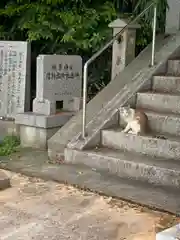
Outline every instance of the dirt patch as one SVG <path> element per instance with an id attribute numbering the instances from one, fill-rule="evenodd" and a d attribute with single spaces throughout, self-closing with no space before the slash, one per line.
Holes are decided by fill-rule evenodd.
<path id="1" fill-rule="evenodd" d="M 129 240 L 154 240 L 157 232 L 174 225 L 180 221 L 180 219 L 172 215 L 151 210 L 147 208 L 132 204 L 119 200 L 101 196 L 88 192 L 79 190 L 73 187 L 48 181 L 48 182 L 35 178 L 31 178 L 9 172 L 7 176 L 10 176 L 12 188 L 0 192 L 0 226 L 1 240 L 5 239 L 8 240 L 24 239 L 23 236 L 27 235 L 29 239 L 55 239 L 59 240 L 63 239 L 77 239 L 88 240 L 92 239 L 105 240 L 120 240 L 124 239 Z M 32 232 L 32 226 L 34 230 Z"/>

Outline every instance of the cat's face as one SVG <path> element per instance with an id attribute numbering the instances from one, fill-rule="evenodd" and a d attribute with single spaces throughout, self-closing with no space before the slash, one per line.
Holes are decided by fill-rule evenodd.
<path id="1" fill-rule="evenodd" d="M 122 107 L 120 107 L 119 112 L 120 110 L 120 115 L 124 118 L 128 118 L 131 114 L 131 109 L 129 105 L 128 106 Z"/>

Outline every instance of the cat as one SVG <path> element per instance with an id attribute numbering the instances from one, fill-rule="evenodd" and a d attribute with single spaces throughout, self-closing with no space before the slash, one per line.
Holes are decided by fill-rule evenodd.
<path id="1" fill-rule="evenodd" d="M 127 107 L 120 107 L 119 111 L 120 113 L 120 117 L 127 123 L 126 127 L 122 130 L 122 132 L 127 133 L 131 133 L 137 135 L 145 134 L 148 133 L 149 129 L 148 122 L 148 118 L 146 114 L 142 111 L 134 109 L 129 106 L 125 106 Z"/>

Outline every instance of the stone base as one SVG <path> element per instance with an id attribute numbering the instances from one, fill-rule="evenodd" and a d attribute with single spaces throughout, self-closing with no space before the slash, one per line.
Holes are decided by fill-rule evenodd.
<path id="1" fill-rule="evenodd" d="M 56 101 L 51 101 L 47 99 L 41 99 L 35 98 L 33 101 L 33 112 L 38 114 L 49 115 L 54 115 L 54 114 L 56 111 Z M 63 109 L 64 111 L 73 112 L 77 112 L 82 108 L 82 104 L 83 104 L 82 98 L 78 97 L 72 97 L 63 100 Z"/>
<path id="2" fill-rule="evenodd" d="M 3 190 L 10 187 L 11 186 L 10 182 L 10 178 L 6 175 L 4 171 L 0 170 L 0 190 Z"/>
<path id="3" fill-rule="evenodd" d="M 48 116 L 31 112 L 26 112 L 28 113 L 22 113 L 17 115 L 15 121 L 15 123 L 19 126 L 20 130 L 20 136 L 21 146 L 24 147 L 28 147 L 42 149 L 47 149 L 47 140 L 53 136 L 59 129 L 61 127 L 74 115 L 74 112 L 62 112 L 58 114 Z"/>
<path id="4" fill-rule="evenodd" d="M 28 147 L 42 149 L 42 150 L 47 149 L 47 140 L 51 137 L 58 131 L 60 127 L 57 127 L 48 129 L 36 127 L 21 125 L 20 126 L 20 138 L 21 146 L 24 147 Z"/>
<path id="5" fill-rule="evenodd" d="M 72 99 L 65 101 L 63 101 L 63 108 L 64 110 L 78 112 L 81 108 L 82 110 L 83 100 L 83 99 L 79 97 L 73 97 Z"/>
<path id="6" fill-rule="evenodd" d="M 15 121 L 0 120 L 0 134 L 1 138 L 2 138 L 8 135 L 14 135 L 19 136 L 19 128 L 15 123 Z"/>
<path id="7" fill-rule="evenodd" d="M 56 102 L 52 102 L 47 99 L 40 100 L 37 98 L 36 97 L 33 101 L 33 112 L 38 114 L 40 113 L 46 115 L 50 115 L 55 113 L 56 111 Z"/>

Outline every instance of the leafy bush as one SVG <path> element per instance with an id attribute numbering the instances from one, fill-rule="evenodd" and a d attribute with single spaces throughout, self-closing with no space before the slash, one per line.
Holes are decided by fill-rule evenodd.
<path id="1" fill-rule="evenodd" d="M 36 43 L 34 47 L 39 53 L 43 52 L 50 53 L 64 53 L 88 51 L 88 53 L 96 51 L 109 34 L 109 31 L 107 26 L 109 22 L 116 18 L 116 11 L 112 2 L 96 1 L 83 1 L 79 0 L 73 1 L 58 0 L 54 1 L 48 0 L 47 1 L 41 0 L 35 1 L 19 0 L 15 1 L 7 1 L 6 6 L 0 10 L 0 15 L 4 21 L 2 21 L 1 30 L 1 35 L 9 39 L 27 40 Z"/>
<path id="2" fill-rule="evenodd" d="M 152 3 L 152 0 L 98 0 L 71 0 L 67 1 L 63 0 L 8 0 L 0 2 L 0 38 L 6 40 L 26 40 L 31 42 L 32 46 L 32 51 L 35 56 L 39 54 L 77 54 L 82 56 L 84 62 L 113 36 L 110 28 L 108 28 L 108 24 L 119 16 L 123 17 L 128 13 L 132 18 L 136 16 L 146 8 L 148 3 Z M 90 68 L 90 74 L 88 87 L 90 96 L 93 96 L 98 91 L 102 89 L 110 80 L 111 58 L 111 54 L 108 50 L 104 55 L 99 57 L 97 62 L 92 64 Z M 151 8 L 140 21 L 141 27 L 137 34 L 137 54 L 151 41 L 152 33 L 151 25 L 153 17 L 153 9 Z M 167 5 L 167 0 L 153 0 L 157 2 L 158 8 L 157 14 L 158 20 L 158 31 L 163 31 L 165 20 L 165 13 Z M 105 55 L 108 60 L 103 60 Z M 36 85 L 32 81 L 32 86 Z"/>
<path id="3" fill-rule="evenodd" d="M 3 140 L 0 145 L 0 156 L 6 156 L 11 154 L 16 151 L 18 145 L 19 147 L 20 143 L 20 139 L 18 137 L 14 136 L 6 136 Z"/>

